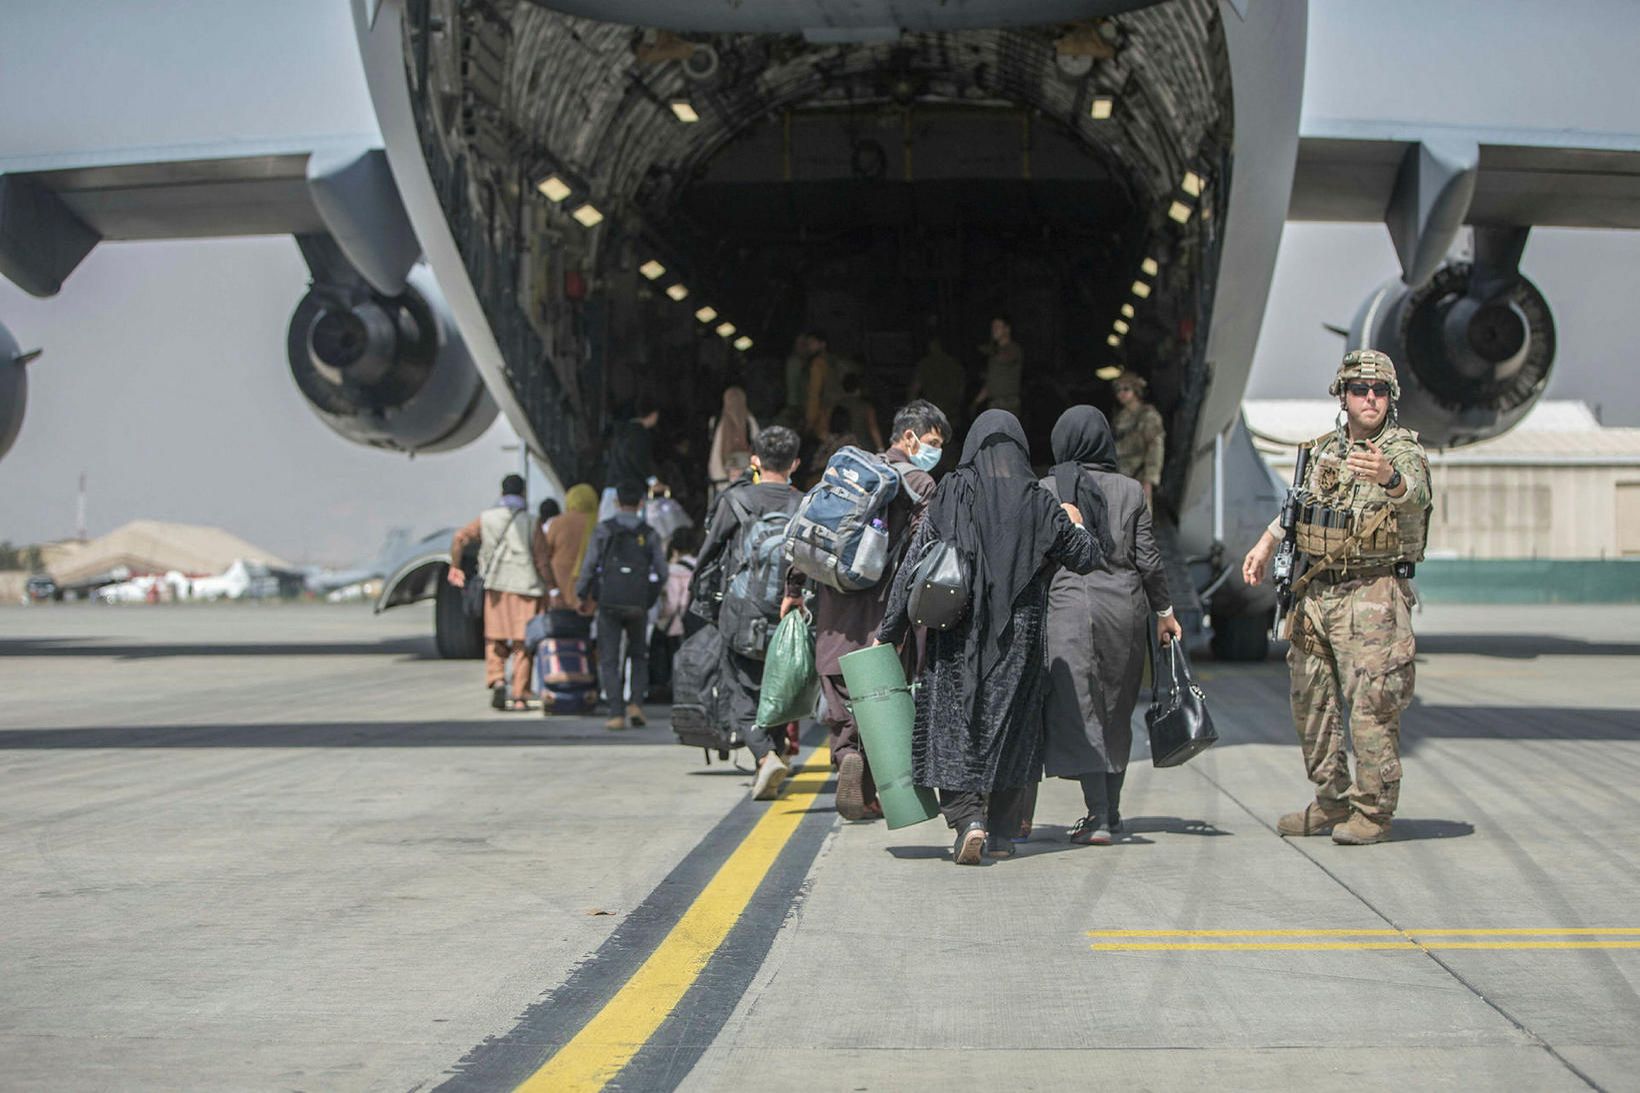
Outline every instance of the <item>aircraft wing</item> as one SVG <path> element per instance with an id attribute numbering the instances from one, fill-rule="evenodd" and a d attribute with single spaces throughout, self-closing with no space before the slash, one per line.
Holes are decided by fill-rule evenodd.
<path id="1" fill-rule="evenodd" d="M 1567 131 L 1474 129 L 1411 124 L 1352 122 L 1306 122 L 1302 131 L 1289 213 L 1290 220 L 1347 222 L 1384 220 L 1400 175 L 1421 147 L 1464 155 L 1476 174 L 1467 216 L 1470 222 L 1497 225 L 1640 229 L 1640 136 Z"/>
<path id="2" fill-rule="evenodd" d="M 1640 136 L 1567 130 L 1495 129 L 1413 123 L 1304 120 L 1288 214 L 1289 221 L 1384 222 L 1390 229 L 1408 284 L 1422 284 L 1441 262 L 1457 229 L 1464 223 L 1502 229 L 1541 226 L 1640 230 Z"/>
<path id="3" fill-rule="evenodd" d="M 375 134 L 353 136 L 113 150 L 95 154 L 0 159 L 0 272 L 36 297 L 57 294 L 65 279 L 99 241 L 331 233 L 371 283 L 401 289 L 405 273 L 419 252 Z M 368 248 L 349 245 L 368 239 Z"/>

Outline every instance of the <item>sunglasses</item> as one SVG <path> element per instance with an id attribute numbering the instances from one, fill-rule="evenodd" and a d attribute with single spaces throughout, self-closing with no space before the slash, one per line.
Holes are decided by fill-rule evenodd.
<path id="1" fill-rule="evenodd" d="M 1379 398 L 1387 398 L 1390 393 L 1390 386 L 1385 383 L 1349 383 L 1346 388 L 1349 394 L 1358 397 L 1364 397 L 1370 393 Z"/>

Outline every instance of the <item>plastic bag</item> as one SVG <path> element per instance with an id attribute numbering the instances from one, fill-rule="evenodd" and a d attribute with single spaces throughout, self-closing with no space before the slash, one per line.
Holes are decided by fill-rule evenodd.
<path id="1" fill-rule="evenodd" d="M 820 682 L 815 665 L 814 638 L 804 612 L 793 609 L 779 622 L 768 644 L 757 714 L 757 725 L 764 727 L 783 725 L 812 715 L 818 699 Z"/>

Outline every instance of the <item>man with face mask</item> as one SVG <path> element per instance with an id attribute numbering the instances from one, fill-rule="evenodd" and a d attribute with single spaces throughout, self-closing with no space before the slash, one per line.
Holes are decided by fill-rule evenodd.
<path id="1" fill-rule="evenodd" d="M 887 598 L 897 567 L 936 487 L 930 473 L 939 463 L 953 430 L 944 412 L 926 400 L 914 400 L 897 412 L 892 423 L 892 443 L 881 456 L 900 473 L 902 486 L 884 513 L 888 543 L 888 563 L 877 585 L 850 594 L 819 584 L 815 605 L 816 669 L 821 679 L 823 718 L 829 732 L 832 761 L 838 772 L 836 796 L 837 811 L 844 819 L 855 820 L 881 817 L 874 784 L 860 744 L 859 729 L 849 709 L 850 697 L 838 663 L 843 655 L 871 645 L 886 609 Z M 906 650 L 908 679 L 914 674 L 917 642 L 907 641 Z M 801 605 L 795 597 L 782 603 L 782 614 Z"/>
<path id="2" fill-rule="evenodd" d="M 1293 532 L 1300 557 L 1308 564 L 1294 567 L 1289 658 L 1293 717 L 1316 798 L 1301 811 L 1281 816 L 1277 831 L 1287 837 L 1330 835 L 1336 844 L 1361 845 L 1387 840 L 1400 789 L 1399 721 L 1413 694 L 1415 638 L 1410 624 L 1414 564 L 1422 559 L 1432 494 L 1428 460 L 1416 434 L 1396 424 L 1395 401 L 1400 393 L 1393 362 L 1379 350 L 1356 350 L 1346 355 L 1328 391 L 1340 399 L 1340 422 L 1335 431 L 1312 440 L 1301 513 Z M 1273 522 L 1243 561 L 1243 577 L 1248 585 L 1260 584 L 1285 531 Z M 1344 732 L 1346 707 L 1356 762 L 1352 781 Z"/>

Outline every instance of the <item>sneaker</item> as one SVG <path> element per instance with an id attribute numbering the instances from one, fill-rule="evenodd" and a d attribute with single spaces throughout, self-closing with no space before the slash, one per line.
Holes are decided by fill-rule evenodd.
<path id="1" fill-rule="evenodd" d="M 1349 817 L 1348 807 L 1331 810 L 1325 808 L 1318 802 L 1312 801 L 1303 811 L 1286 814 L 1278 820 L 1277 831 L 1282 837 L 1296 837 L 1319 836 L 1331 833 L 1336 825 L 1344 823 Z"/>
<path id="2" fill-rule="evenodd" d="M 626 708 L 626 716 L 633 727 L 642 727 L 646 726 L 647 722 L 642 709 L 636 704 L 629 704 Z"/>
<path id="3" fill-rule="evenodd" d="M 505 682 L 495 684 L 490 688 L 491 696 L 490 703 L 492 709 L 500 711 L 507 709 L 507 694 Z"/>
<path id="4" fill-rule="evenodd" d="M 988 837 L 985 853 L 994 858 L 999 859 L 1011 858 L 1018 852 L 1014 844 L 1015 840 L 1008 837 L 993 834 Z"/>
<path id="5" fill-rule="evenodd" d="M 756 800 L 772 800 L 778 797 L 780 787 L 791 771 L 783 758 L 771 750 L 759 764 L 754 782 L 752 797 Z"/>
<path id="6" fill-rule="evenodd" d="M 980 864 L 987 839 L 987 834 L 984 824 L 979 821 L 972 821 L 958 834 L 953 846 L 954 862 L 958 865 L 976 865 Z"/>
<path id="7" fill-rule="evenodd" d="M 608 719 L 604 722 L 604 729 L 611 731 L 623 731 L 627 726 L 625 718 L 620 716 L 616 716 Z"/>
<path id="8" fill-rule="evenodd" d="M 847 752 L 839 760 L 835 799 L 838 813 L 844 820 L 857 821 L 866 818 L 867 812 L 863 794 L 864 760 L 857 752 Z"/>
<path id="9" fill-rule="evenodd" d="M 1387 817 L 1381 820 L 1374 819 L 1356 811 L 1347 821 L 1334 827 L 1332 831 L 1332 838 L 1335 843 L 1342 845 L 1368 845 L 1388 840 L 1390 836 L 1391 820 Z"/>
<path id="10" fill-rule="evenodd" d="M 1113 810 L 1110 814 L 1109 820 L 1107 825 L 1108 829 L 1112 835 L 1118 835 L 1123 832 L 1124 826 L 1119 811 Z"/>
<path id="11" fill-rule="evenodd" d="M 1100 819 L 1091 815 L 1080 818 L 1068 833 L 1068 841 L 1081 845 L 1096 845 L 1107 846 L 1112 844 L 1112 833 L 1108 825 Z"/>

